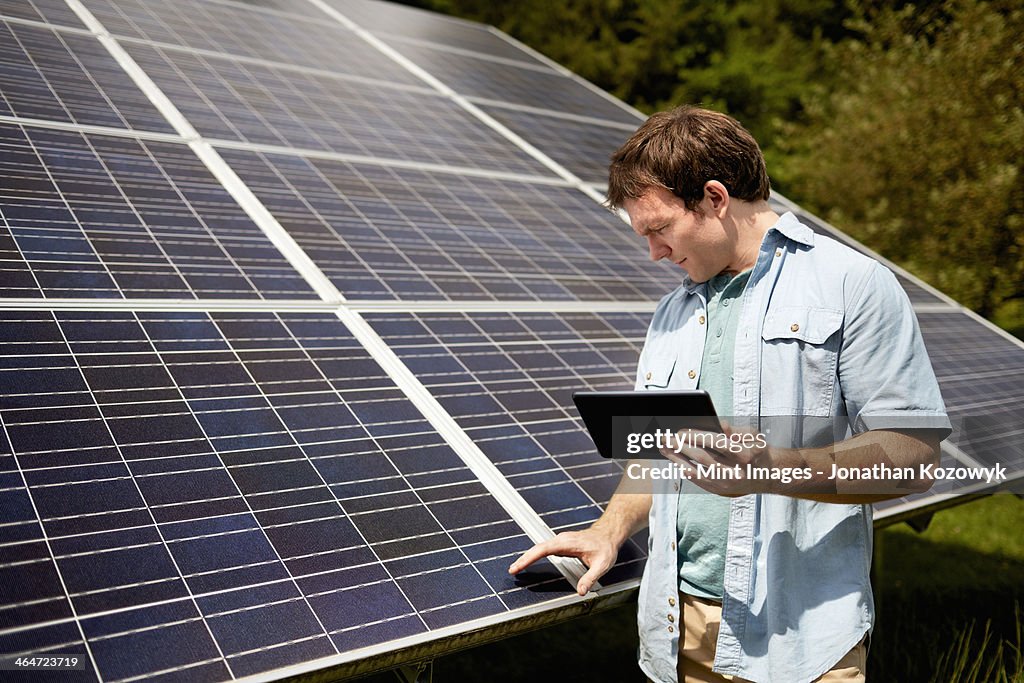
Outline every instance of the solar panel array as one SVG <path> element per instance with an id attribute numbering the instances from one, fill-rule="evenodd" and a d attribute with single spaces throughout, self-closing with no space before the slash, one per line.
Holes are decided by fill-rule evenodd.
<path id="1" fill-rule="evenodd" d="M 505 573 L 509 562 L 535 541 L 595 520 L 621 475 L 621 465 L 597 457 L 570 403 L 575 389 L 629 389 L 651 309 L 680 279 L 679 269 L 647 262 L 646 248 L 596 201 L 607 158 L 641 119 L 636 112 L 488 27 L 371 0 L 183 0 L 0 0 L 0 655 L 77 654 L 86 665 L 60 680 L 220 680 L 250 676 L 264 679 L 324 669 L 356 674 L 585 612 L 635 589 L 645 552 L 643 537 L 627 544 L 596 597 L 577 598 L 568 580 L 580 572 L 579 563 L 555 560 L 515 580 Z M 1019 394 L 1022 350 L 934 292 L 904 276 L 951 408 L 966 416 Z M 1022 438 L 991 429 L 954 457 L 1020 459 Z"/>

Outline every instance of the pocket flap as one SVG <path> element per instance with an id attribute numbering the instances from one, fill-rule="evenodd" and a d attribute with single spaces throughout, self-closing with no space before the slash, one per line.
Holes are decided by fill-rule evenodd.
<path id="1" fill-rule="evenodd" d="M 641 374 L 641 378 L 645 386 L 650 387 L 667 387 L 677 360 L 670 356 L 653 356 L 645 359 Z"/>
<path id="2" fill-rule="evenodd" d="M 769 312 L 765 319 L 761 338 L 767 341 L 778 339 L 796 339 L 813 344 L 822 344 L 840 328 L 843 318 L 843 312 L 837 309 L 791 306 L 786 306 Z"/>

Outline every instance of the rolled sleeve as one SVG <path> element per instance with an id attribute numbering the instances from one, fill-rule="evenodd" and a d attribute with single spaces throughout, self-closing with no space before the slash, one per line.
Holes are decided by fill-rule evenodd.
<path id="1" fill-rule="evenodd" d="M 877 429 L 938 429 L 950 433 L 950 425 L 934 372 L 911 303 L 893 273 L 879 263 L 874 262 L 852 297 L 853 304 L 847 309 L 842 344 L 837 368 L 845 406 L 855 432 Z"/>

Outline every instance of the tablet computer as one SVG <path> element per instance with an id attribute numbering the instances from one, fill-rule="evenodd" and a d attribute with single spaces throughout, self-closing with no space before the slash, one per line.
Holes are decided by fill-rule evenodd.
<path id="1" fill-rule="evenodd" d="M 693 390 L 689 391 L 578 391 L 573 393 L 573 399 L 599 453 L 604 457 L 633 458 L 663 458 L 657 446 L 659 442 L 664 443 L 666 430 L 673 434 L 682 428 L 721 432 L 721 427 L 710 397 L 706 391 Z"/>

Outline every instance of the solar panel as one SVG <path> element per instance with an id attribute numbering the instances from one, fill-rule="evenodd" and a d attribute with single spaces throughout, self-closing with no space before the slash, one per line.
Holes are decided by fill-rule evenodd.
<path id="1" fill-rule="evenodd" d="M 531 144 L 542 150 L 561 165 L 586 182 L 603 183 L 607 181 L 608 167 L 611 155 L 619 148 L 636 128 L 636 124 L 620 124 L 610 125 L 606 122 L 594 119 L 577 119 L 561 116 L 556 117 L 542 111 L 524 110 L 495 106 L 483 106 L 485 111 Z"/>
<path id="2" fill-rule="evenodd" d="M 224 158 L 339 289 L 350 299 L 451 300 L 600 300 L 649 301 L 663 292 L 669 277 L 681 282 L 681 274 L 670 266 L 645 264 L 646 252 L 623 223 L 576 190 L 553 185 L 276 154 L 222 150 Z"/>
<path id="3" fill-rule="evenodd" d="M 221 679 L 332 655 L 527 606 L 551 597 L 509 577 L 504 567 L 532 543 L 334 315 L 329 314 L 96 312 L 4 312 L 0 384 L 4 441 L 4 545 L 6 586 L 0 618 L 4 630 L 18 629 L 19 648 L 34 652 L 70 647 L 63 624 L 82 626 L 98 677 L 110 681 L 173 670 L 186 675 L 195 668 Z M 126 657 L 148 643 L 161 643 L 154 657 Z M 543 580 L 565 582 L 553 570 Z"/>
<path id="4" fill-rule="evenodd" d="M 186 145 L 0 123 L 0 173 L 4 177 L 0 194 L 0 230 L 3 237 L 2 294 L 9 297 L 86 298 L 243 298 L 262 299 L 311 298 L 315 294 Z"/>
<path id="5" fill-rule="evenodd" d="M 144 45 L 128 45 L 127 50 L 174 101 L 202 135 L 212 138 L 433 164 L 474 167 L 536 175 L 551 175 L 542 165 L 445 97 L 424 88 L 397 87 L 392 83 L 357 81 L 323 73 Z"/>
<path id="6" fill-rule="evenodd" d="M 4 16 L 28 21 L 49 23 L 83 29 L 84 25 L 81 21 L 68 6 L 64 0 L 0 0 L 0 16 Z"/>
<path id="7" fill-rule="evenodd" d="M 93 37 L 75 32 L 63 31 L 0 20 L 0 60 L 4 75 L 0 95 L 0 114 L 82 124 L 142 129 L 160 132 L 173 132 L 172 128 L 134 84 L 124 76 L 123 70 Z"/>
<path id="8" fill-rule="evenodd" d="M 419 660 L 614 604 L 635 589 L 647 542 L 641 535 L 627 544 L 596 595 L 578 598 L 569 583 L 583 567 L 557 559 L 513 580 L 506 566 L 536 540 L 587 525 L 600 514 L 621 475 L 621 463 L 598 458 L 570 403 L 573 390 L 629 388 L 653 303 L 682 280 L 677 267 L 650 263 L 642 241 L 595 201 L 607 155 L 639 120 L 636 113 L 486 27 L 370 0 L 309 1 L 0 0 L 0 350 L 0 655 L 78 653 L 88 664 L 60 680 L 221 680 L 252 675 L 355 675 Z M 1011 400 L 1019 395 L 1020 348 L 903 274 L 954 416 L 987 418 L 944 454 L 944 463 L 1020 461 L 1023 441 Z M 926 495 L 892 503 L 879 516 L 898 516 L 936 504 Z M 453 95 L 410 69 L 417 66 L 455 90 Z"/>
<path id="9" fill-rule="evenodd" d="M 493 101 L 534 107 L 635 125 L 642 121 L 632 111 L 587 86 L 582 82 L 546 67 L 515 66 L 507 62 L 490 60 L 483 56 L 462 55 L 396 40 L 387 40 L 389 45 L 460 94 L 481 101 Z"/>

